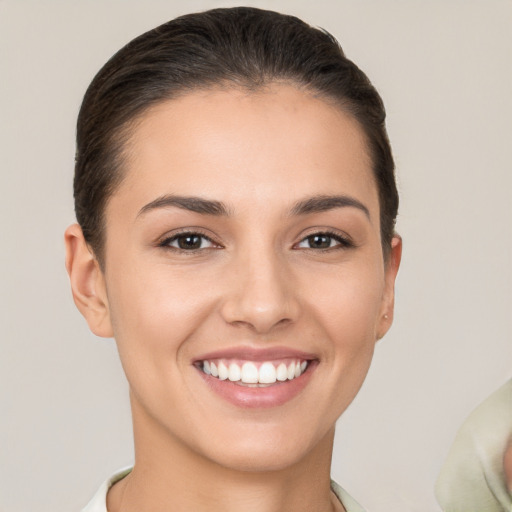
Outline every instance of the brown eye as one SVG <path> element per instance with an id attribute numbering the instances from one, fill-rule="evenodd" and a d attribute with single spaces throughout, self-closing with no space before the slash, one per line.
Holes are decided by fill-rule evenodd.
<path id="1" fill-rule="evenodd" d="M 165 247 L 175 249 L 186 251 L 196 251 L 208 248 L 216 247 L 212 240 L 202 234 L 196 233 L 182 233 L 166 239 L 159 244 L 161 247 Z"/>
<path id="2" fill-rule="evenodd" d="M 297 244 L 297 248 L 304 249 L 310 249 L 323 250 L 339 248 L 346 248 L 353 247 L 353 243 L 349 240 L 337 234 L 331 233 L 315 233 L 310 235 L 302 240 Z"/>
<path id="3" fill-rule="evenodd" d="M 309 248 L 318 249 L 325 249 L 331 247 L 332 238 L 327 235 L 320 234 L 316 235 L 313 235 L 306 238 Z"/>
<path id="4" fill-rule="evenodd" d="M 182 235 L 176 239 L 178 247 L 181 249 L 188 250 L 198 249 L 201 248 L 202 242 L 202 237 L 195 235 Z"/>

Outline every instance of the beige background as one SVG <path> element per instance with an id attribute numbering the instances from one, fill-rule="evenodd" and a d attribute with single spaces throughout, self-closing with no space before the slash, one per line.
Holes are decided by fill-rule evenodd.
<path id="1" fill-rule="evenodd" d="M 362 392 L 339 423 L 332 475 L 372 512 L 428 512 L 438 510 L 432 494 L 433 482 L 458 426 L 475 405 L 512 375 L 512 2 L 496 0 L 362 0 L 254 0 L 247 3 L 295 14 L 336 34 L 348 55 L 368 73 L 386 101 L 402 199 L 398 228 L 404 239 L 404 260 L 398 282 L 396 323 L 386 338 L 379 343 L 374 363 Z M 76 1 L 0 0 L 0 270 L 1 274 L 0 431 L 0 512 L 78 512 L 109 473 L 131 461 L 132 451 L 127 391 L 112 341 L 95 339 L 72 304 L 63 263 L 63 230 L 73 221 L 72 184 L 75 121 L 82 95 L 95 72 L 115 50 L 140 33 L 183 12 L 236 3 L 221 1 Z"/>

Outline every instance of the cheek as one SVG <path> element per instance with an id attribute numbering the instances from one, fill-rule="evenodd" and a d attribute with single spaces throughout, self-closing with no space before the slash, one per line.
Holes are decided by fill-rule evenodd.
<path id="1" fill-rule="evenodd" d="M 138 272 L 128 276 L 113 276 L 109 283 L 109 298 L 111 318 L 119 353 L 129 381 L 138 374 L 146 373 L 148 378 L 158 380 L 156 368 L 163 367 L 162 361 L 177 361 L 185 356 L 189 345 L 188 340 L 193 336 L 194 332 L 209 314 L 214 300 L 209 294 L 210 289 L 175 273 L 171 276 L 161 268 L 157 272 L 139 267 Z"/>
<path id="2" fill-rule="evenodd" d="M 332 378 L 338 383 L 333 388 L 333 395 L 329 398 L 335 403 L 339 403 L 341 411 L 350 403 L 364 381 L 370 365 L 374 350 L 380 318 L 384 286 L 384 269 L 377 264 L 372 266 L 363 265 L 358 269 L 354 267 L 349 271 L 340 270 L 337 274 L 331 273 L 330 278 L 316 281 L 316 293 L 311 295 L 309 305 L 313 312 L 311 316 L 317 319 L 326 339 L 327 358 L 329 362 Z"/>
<path id="3" fill-rule="evenodd" d="M 140 419 L 148 414 L 154 418 L 163 418 L 166 425 L 180 425 L 188 421 L 192 406 L 188 384 L 191 370 L 190 359 L 197 328 L 204 323 L 209 314 L 211 299 L 206 293 L 207 287 L 197 290 L 197 284 L 175 273 L 172 277 L 163 269 L 141 269 L 136 275 L 124 276 L 110 281 L 111 288 L 109 296 L 113 329 L 120 359 L 133 396 L 140 407 L 132 413 Z M 180 420 L 168 418 L 170 404 L 180 410 Z"/>
<path id="4" fill-rule="evenodd" d="M 362 340 L 368 338 L 373 342 L 375 341 L 376 327 L 378 322 L 382 304 L 384 289 L 384 273 L 383 266 L 378 261 L 372 265 L 355 265 L 349 268 L 339 268 L 323 275 L 317 274 L 309 296 L 309 304 L 330 334 L 330 338 L 334 341 L 338 340 L 344 344 L 359 346 Z"/>

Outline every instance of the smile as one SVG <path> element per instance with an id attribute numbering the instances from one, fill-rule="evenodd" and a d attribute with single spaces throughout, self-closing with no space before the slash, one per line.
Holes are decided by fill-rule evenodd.
<path id="1" fill-rule="evenodd" d="M 263 387 L 270 386 L 279 382 L 290 381 L 301 376 L 305 372 L 308 367 L 308 361 L 301 359 L 269 361 L 236 361 L 227 359 L 219 360 L 201 360 L 198 365 L 201 370 L 207 375 L 211 376 L 221 381 L 228 380 L 243 386 L 256 387 Z"/>
<path id="2" fill-rule="evenodd" d="M 317 354 L 308 353 L 286 347 L 279 347 L 260 349 L 244 347 L 231 347 L 199 356 L 193 363 L 198 373 L 209 390 L 231 404 L 241 408 L 264 409 L 282 406 L 304 392 L 320 364 Z"/>

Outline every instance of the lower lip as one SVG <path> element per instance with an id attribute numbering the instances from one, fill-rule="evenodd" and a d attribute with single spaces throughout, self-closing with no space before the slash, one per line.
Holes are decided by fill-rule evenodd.
<path id="1" fill-rule="evenodd" d="M 199 373 L 210 389 L 227 401 L 240 408 L 268 408 L 280 406 L 291 400 L 299 394 L 307 385 L 317 365 L 317 361 L 310 361 L 307 370 L 300 376 L 291 380 L 277 383 L 273 385 L 265 387 L 249 387 L 237 384 L 228 380 L 221 380 L 206 374 L 202 370 L 198 369 Z"/>

